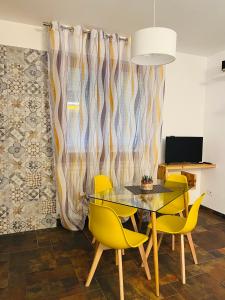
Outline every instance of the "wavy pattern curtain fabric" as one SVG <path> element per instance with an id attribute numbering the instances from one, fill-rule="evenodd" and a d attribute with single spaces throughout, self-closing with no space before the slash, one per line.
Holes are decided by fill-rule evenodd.
<path id="1" fill-rule="evenodd" d="M 51 95 L 52 119 L 54 131 L 56 171 L 58 194 L 58 201 L 60 205 L 62 225 L 70 230 L 78 230 L 83 228 L 87 210 L 87 204 L 83 195 L 93 189 L 93 177 L 100 173 L 110 176 L 114 185 L 140 183 L 142 174 L 149 174 L 156 176 L 158 164 L 161 128 L 162 122 L 162 109 L 164 94 L 164 71 L 162 66 L 156 67 L 142 67 L 131 64 L 129 60 L 130 52 L 130 41 L 121 40 L 115 33 L 111 38 L 106 37 L 103 31 L 92 30 L 88 33 L 83 32 L 81 26 L 76 26 L 73 32 L 62 28 L 58 23 L 54 22 L 52 27 L 49 31 L 49 67 Z"/>

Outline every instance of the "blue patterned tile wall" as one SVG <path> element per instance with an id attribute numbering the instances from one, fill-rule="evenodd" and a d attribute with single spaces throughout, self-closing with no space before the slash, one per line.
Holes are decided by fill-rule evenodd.
<path id="1" fill-rule="evenodd" d="M 56 198 L 55 185 L 53 173 L 53 154 L 48 94 L 47 52 L 1 45 L 0 46 L 0 234 L 3 234 L 52 227 L 56 226 Z"/>

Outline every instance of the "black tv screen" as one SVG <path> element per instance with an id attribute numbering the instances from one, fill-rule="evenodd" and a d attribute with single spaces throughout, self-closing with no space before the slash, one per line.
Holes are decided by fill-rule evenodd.
<path id="1" fill-rule="evenodd" d="M 180 137 L 170 136 L 166 138 L 165 163 L 175 163 L 184 162 L 193 163 L 197 163 L 202 161 L 202 153 L 203 141 L 203 137 Z"/>

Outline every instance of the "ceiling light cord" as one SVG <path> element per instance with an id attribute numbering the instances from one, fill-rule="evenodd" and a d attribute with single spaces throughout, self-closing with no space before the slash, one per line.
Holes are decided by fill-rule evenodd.
<path id="1" fill-rule="evenodd" d="M 175 31 L 171 29 L 164 27 L 156 27 L 156 0 L 151 0 L 152 10 L 151 14 L 149 18 L 153 17 L 153 26 L 151 27 L 141 29 L 137 31 L 132 35 L 131 54 L 131 61 L 138 65 L 149 65 L 153 66 L 164 65 L 170 63 L 176 59 L 176 43 L 177 35 Z"/>
<path id="2" fill-rule="evenodd" d="M 153 0 L 153 27 L 155 27 L 156 23 L 156 0 Z"/>

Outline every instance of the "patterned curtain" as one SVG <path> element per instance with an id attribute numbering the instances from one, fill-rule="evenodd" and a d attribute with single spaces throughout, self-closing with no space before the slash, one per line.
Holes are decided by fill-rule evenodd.
<path id="1" fill-rule="evenodd" d="M 52 118 L 54 131 L 56 174 L 58 194 L 58 202 L 60 206 L 61 218 L 63 226 L 72 230 L 78 230 L 83 228 L 87 210 L 84 194 L 93 191 L 93 177 L 100 173 L 110 176 L 114 185 L 121 185 L 139 183 L 143 174 L 148 174 L 156 177 L 158 163 L 162 117 L 162 107 L 164 95 L 164 71 L 162 66 L 156 67 L 137 66 L 130 63 L 130 42 L 119 38 L 116 33 L 109 37 L 102 31 L 93 30 L 89 33 L 83 31 L 81 26 L 76 26 L 72 32 L 55 22 L 49 32 L 49 67 L 51 96 Z"/>

